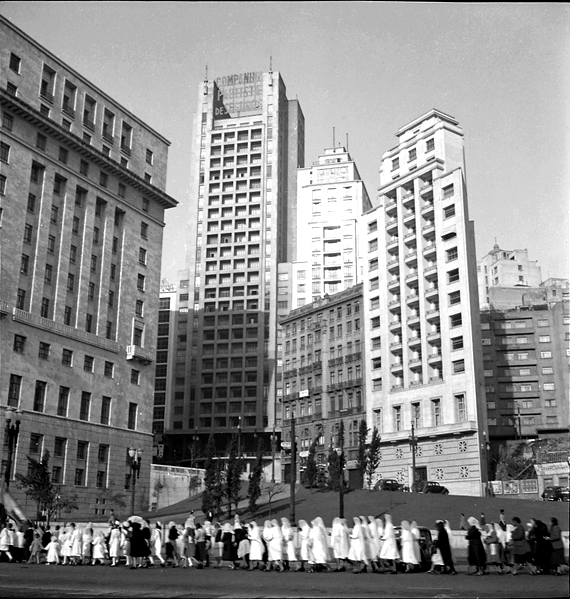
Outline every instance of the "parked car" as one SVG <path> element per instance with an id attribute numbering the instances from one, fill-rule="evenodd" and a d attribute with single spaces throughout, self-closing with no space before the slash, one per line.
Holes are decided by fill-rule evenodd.
<path id="1" fill-rule="evenodd" d="M 552 486 L 547 486 L 544 490 L 541 496 L 542 500 L 547 501 L 570 501 L 570 491 L 568 487 Z"/>
<path id="2" fill-rule="evenodd" d="M 431 561 L 433 541 L 430 529 L 425 527 L 420 526 L 418 528 L 420 532 L 420 542 L 419 540 L 421 558 L 419 568 L 422 571 L 428 571 L 431 567 Z M 395 526 L 394 529 L 399 552 L 401 552 L 401 526 Z M 397 567 L 403 570 L 406 565 L 399 562 Z"/>
<path id="3" fill-rule="evenodd" d="M 445 487 L 436 482 L 428 481 L 425 481 L 417 483 L 417 493 L 429 493 L 442 494 L 446 495 L 449 494 L 449 490 Z"/>
<path id="4" fill-rule="evenodd" d="M 374 490 L 379 491 L 377 490 L 386 491 L 403 491 L 405 486 L 394 479 L 380 479 L 374 486 Z"/>

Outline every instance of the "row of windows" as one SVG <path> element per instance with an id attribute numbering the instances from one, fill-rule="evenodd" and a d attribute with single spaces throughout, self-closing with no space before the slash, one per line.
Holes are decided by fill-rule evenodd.
<path id="1" fill-rule="evenodd" d="M 117 119 L 115 114 L 106 107 L 100 108 L 96 99 L 86 92 L 83 93 L 83 115 L 82 122 L 84 127 L 91 132 L 95 131 L 95 123 L 102 114 L 101 132 L 102 138 L 109 144 L 113 146 Z M 70 126 L 76 115 L 76 106 L 79 100 L 78 88 L 70 81 L 64 78 L 63 82 L 61 111 L 71 120 L 64 119 Z M 39 93 L 40 99 L 48 104 L 53 106 L 56 90 L 57 72 L 44 63 Z M 122 119 L 120 134 L 120 144 L 122 152 L 130 156 L 133 145 L 133 127 Z M 10 56 L 10 68 L 13 73 L 20 75 L 22 61 L 21 57 L 12 52 Z M 154 152 L 147 147 L 145 155 L 145 162 L 152 167 L 154 160 Z M 17 86 L 10 81 L 8 89 L 12 95 L 17 95 Z M 42 104 L 44 116 L 49 116 L 49 107 Z"/>
<path id="2" fill-rule="evenodd" d="M 429 421 L 424 423 L 425 415 L 425 404 L 428 402 L 415 402 L 411 403 L 409 412 L 410 418 L 410 422 L 416 430 L 428 426 L 438 426 L 444 424 L 444 416 L 440 398 L 432 398 L 429 402 Z M 455 419 L 450 422 L 465 422 L 468 417 L 465 393 L 454 394 Z M 398 432 L 409 429 L 408 423 L 404 423 L 403 416 L 403 405 L 397 405 L 392 407 L 392 430 Z M 383 427 L 382 416 L 383 412 L 378 409 L 375 413 L 375 424 L 381 433 Z"/>
<path id="3" fill-rule="evenodd" d="M 8 395 L 8 405 L 16 408 L 20 404 L 23 376 L 11 374 Z M 45 412 L 48 387 L 48 382 L 37 380 L 35 384 L 33 410 L 37 412 Z M 71 396 L 71 388 L 59 385 L 56 413 L 59 417 L 69 417 L 69 408 Z M 82 391 L 79 406 L 79 420 L 94 421 L 93 406 L 93 398 L 90 392 Z M 111 425 L 112 398 L 107 396 L 101 396 L 100 410 L 97 422 L 104 425 Z M 138 404 L 129 402 L 127 428 L 132 430 L 136 429 Z M 138 371 L 133 371 L 131 378 L 138 381 L 139 375 Z"/>

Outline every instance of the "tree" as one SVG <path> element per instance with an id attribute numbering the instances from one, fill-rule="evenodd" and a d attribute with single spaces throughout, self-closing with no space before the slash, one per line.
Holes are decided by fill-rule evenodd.
<path id="1" fill-rule="evenodd" d="M 525 443 L 521 443 L 510 451 L 504 445 L 501 449 L 495 476 L 496 480 L 500 480 L 504 481 L 508 480 L 535 479 L 537 476 L 534 468 L 535 460 L 531 457 L 524 457 L 523 453 L 526 445 Z"/>
<path id="2" fill-rule="evenodd" d="M 315 457 L 316 453 L 317 439 L 316 437 L 311 444 L 309 450 L 307 460 L 306 467 L 303 473 L 303 481 L 304 485 L 312 490 L 316 483 L 317 479 L 318 470 L 316 461 Z"/>
<path id="3" fill-rule="evenodd" d="M 366 465 L 365 472 L 369 491 L 371 489 L 374 473 L 379 466 L 381 461 L 381 445 L 380 447 L 381 438 L 377 427 L 374 427 L 373 430 L 370 444 L 366 456 Z"/>
<path id="4" fill-rule="evenodd" d="M 219 516 L 223 495 L 222 475 L 220 471 L 218 460 L 216 460 L 216 449 L 213 434 L 210 434 L 206 448 L 205 467 L 204 490 L 202 498 L 202 510 L 206 515 L 211 511 L 216 518 Z"/>
<path id="5" fill-rule="evenodd" d="M 264 485 L 263 489 L 268 494 L 269 517 L 271 517 L 272 509 L 272 499 L 278 494 L 284 492 L 287 487 L 286 485 L 281 483 L 269 482 Z"/>
<path id="6" fill-rule="evenodd" d="M 39 462 L 27 455 L 29 465 L 28 474 L 17 474 L 16 479 L 21 489 L 25 492 L 27 496 L 36 501 L 38 515 L 45 515 L 47 524 L 49 524 L 53 515 L 62 511 L 69 513 L 78 509 L 77 498 L 76 494 L 70 495 L 62 494 L 60 485 L 52 485 L 49 461 L 50 456 L 49 451 L 45 451 Z"/>
<path id="7" fill-rule="evenodd" d="M 243 462 L 241 457 L 238 453 L 238 441 L 236 435 L 232 435 L 228 454 L 229 454 L 226 472 L 225 494 L 228 500 L 228 518 L 232 516 L 232 504 L 234 504 L 237 512 L 238 506 L 240 500 L 241 480 L 241 475 L 243 471 Z"/>
<path id="8" fill-rule="evenodd" d="M 247 496 L 249 500 L 249 504 L 248 505 L 250 513 L 255 516 L 257 509 L 257 502 L 261 495 L 261 484 L 263 472 L 263 439 L 260 437 L 257 451 L 256 462 L 250 475 Z"/>
<path id="9" fill-rule="evenodd" d="M 359 424 L 358 435 L 357 465 L 357 469 L 360 474 L 360 478 L 363 486 L 367 462 L 367 453 L 366 442 L 369 430 L 365 419 L 362 419 Z"/>

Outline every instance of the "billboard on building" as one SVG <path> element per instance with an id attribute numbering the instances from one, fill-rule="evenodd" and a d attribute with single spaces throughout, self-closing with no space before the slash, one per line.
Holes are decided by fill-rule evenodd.
<path id="1" fill-rule="evenodd" d="M 214 80 L 214 100 L 213 104 L 214 114 L 214 120 L 218 120 L 258 114 L 262 114 L 263 104 L 263 81 L 261 72 L 252 72 L 233 75 L 218 78 Z"/>

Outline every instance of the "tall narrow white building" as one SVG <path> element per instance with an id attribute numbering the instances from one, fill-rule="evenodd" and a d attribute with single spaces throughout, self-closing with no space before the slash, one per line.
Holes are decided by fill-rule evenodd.
<path id="1" fill-rule="evenodd" d="M 291 307 L 297 308 L 327 295 L 331 295 L 353 286 L 361 281 L 362 271 L 359 238 L 358 217 L 372 206 L 357 167 L 345 147 L 328 148 L 312 166 L 299 169 L 297 184 L 297 225 L 292 268 Z"/>
<path id="2" fill-rule="evenodd" d="M 479 494 L 486 476 L 484 391 L 474 231 L 468 213 L 462 130 L 455 119 L 437 110 L 433 110 L 403 127 L 397 133 L 398 145 L 382 156 L 378 204 L 364 216 L 362 224 L 367 263 L 364 290 L 364 309 L 369 333 L 365 336 L 367 420 L 379 429 L 383 446 L 379 477 L 396 479 L 407 484 L 413 484 L 414 466 L 412 450 L 415 446 L 415 480 L 437 481 L 456 494 Z"/>

